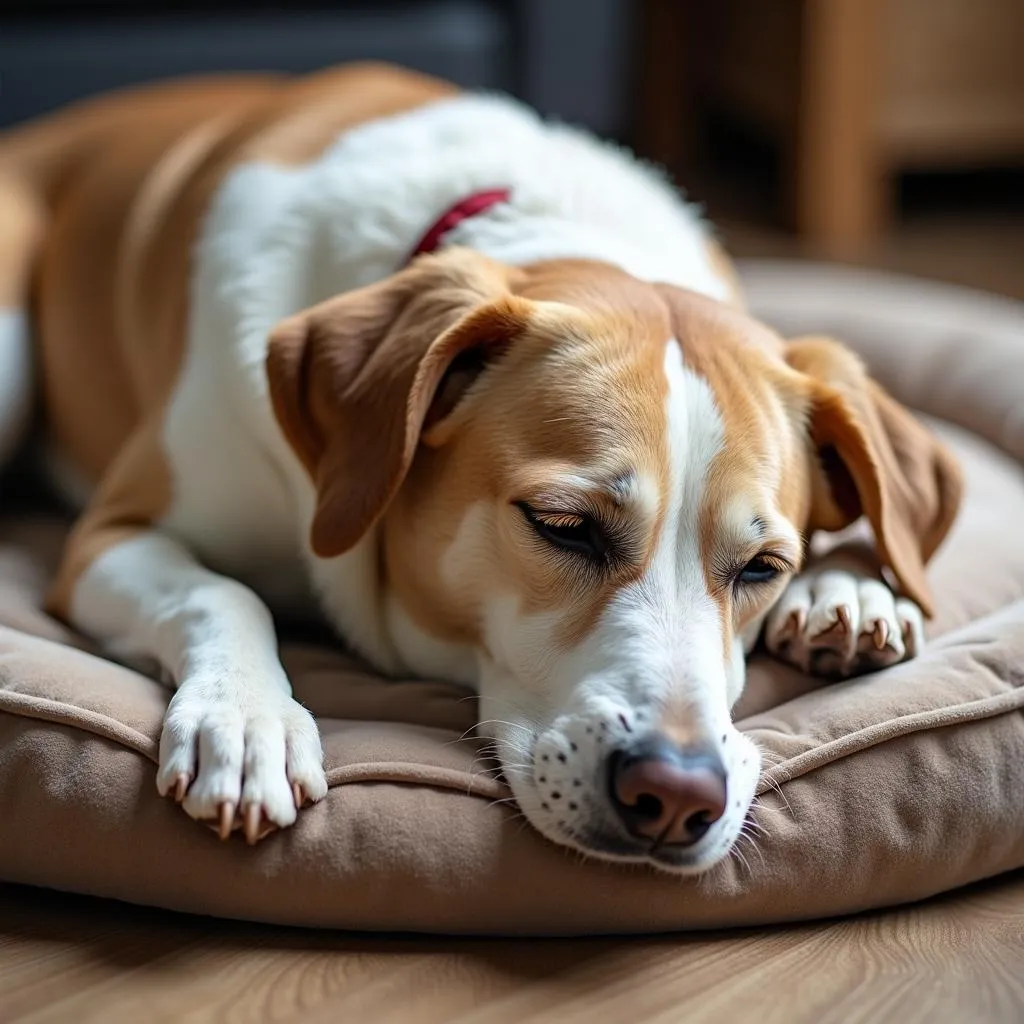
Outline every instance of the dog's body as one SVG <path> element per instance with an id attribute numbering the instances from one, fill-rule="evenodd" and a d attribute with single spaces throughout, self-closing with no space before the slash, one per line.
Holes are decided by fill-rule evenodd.
<path id="1" fill-rule="evenodd" d="M 447 677 L 477 687 L 511 785 L 530 820 L 553 839 L 596 853 L 688 870 L 707 866 L 730 848 L 752 800 L 760 759 L 727 716 L 743 685 L 743 658 L 773 607 L 769 644 L 806 666 L 815 642 L 834 653 L 841 672 L 902 659 L 920 642 L 919 610 L 875 579 L 834 572 L 783 583 L 803 559 L 802 534 L 869 515 L 885 562 L 919 603 L 927 599 L 921 568 L 956 512 L 957 476 L 948 458 L 831 342 L 789 345 L 744 316 L 732 271 L 694 214 L 655 173 L 580 133 L 547 125 L 509 100 L 459 95 L 442 83 L 386 68 L 356 66 L 298 81 L 246 78 L 177 84 L 98 101 L 0 139 L 0 361 L 25 375 L 27 281 L 36 280 L 35 312 L 54 476 L 85 503 L 53 592 L 53 608 L 120 655 L 154 658 L 177 685 L 163 733 L 158 784 L 197 818 L 242 825 L 251 839 L 326 792 L 315 723 L 289 696 L 269 610 L 323 612 L 345 639 L 384 672 Z M 11 436 L 24 389 L 12 387 L 0 410 Z M 603 794 L 611 751 L 616 752 L 613 811 Z M 835 455 L 844 468 L 815 464 L 818 448 Z M 663 812 L 636 815 L 653 793 Z"/>

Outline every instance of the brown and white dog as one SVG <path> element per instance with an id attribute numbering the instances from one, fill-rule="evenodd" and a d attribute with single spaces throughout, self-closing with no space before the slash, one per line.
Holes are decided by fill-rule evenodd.
<path id="1" fill-rule="evenodd" d="M 923 568 L 956 515 L 960 478 L 951 457 L 833 341 L 783 340 L 744 312 L 732 272 L 698 218 L 660 177 L 620 151 L 500 98 L 460 94 L 446 84 L 383 66 L 355 66 L 296 80 L 246 76 L 165 84 L 88 102 L 0 137 L 0 438 L 12 444 L 29 394 L 28 294 L 55 478 L 84 504 L 52 594 L 52 608 L 121 657 L 154 658 L 176 686 L 163 729 L 157 785 L 193 816 L 255 839 L 326 793 L 318 729 L 281 670 L 271 609 L 320 611 L 381 672 L 452 678 L 477 688 L 482 719 L 523 813 L 549 839 L 595 855 L 693 873 L 725 856 L 741 831 L 759 779 L 760 753 L 729 721 L 744 682 L 744 658 L 763 629 L 769 649 L 804 668 L 848 675 L 913 655 L 930 601 Z M 803 564 L 812 531 L 835 531 L 866 515 L 899 598 L 878 574 Z"/>

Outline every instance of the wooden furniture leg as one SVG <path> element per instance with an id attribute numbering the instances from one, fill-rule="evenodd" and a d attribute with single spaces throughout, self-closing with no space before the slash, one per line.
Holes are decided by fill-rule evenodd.
<path id="1" fill-rule="evenodd" d="M 883 9 L 882 0 L 803 0 L 799 102 L 794 135 L 795 220 L 799 232 L 811 251 L 824 256 L 851 256 L 867 247 L 882 231 L 887 207 L 885 169 L 875 132 Z"/>
<path id="2" fill-rule="evenodd" d="M 691 44 L 688 29 L 690 0 L 642 0 L 638 22 L 639 41 L 635 49 L 634 90 L 635 136 L 631 141 L 636 150 L 646 158 L 664 166 L 674 175 L 680 176 L 689 162 L 688 149 L 693 135 L 692 84 L 688 55 Z"/>

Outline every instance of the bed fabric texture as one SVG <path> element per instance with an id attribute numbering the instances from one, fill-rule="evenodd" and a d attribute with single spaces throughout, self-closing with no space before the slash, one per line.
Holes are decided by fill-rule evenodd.
<path id="1" fill-rule="evenodd" d="M 459 739 L 474 723 L 475 707 L 462 689 L 437 682 L 382 682 L 324 643 L 289 641 L 282 651 L 298 695 L 320 717 L 331 787 L 323 803 L 301 814 L 298 825 L 249 849 L 237 836 L 225 844 L 157 795 L 154 782 L 157 741 L 168 692 L 154 681 L 88 653 L 87 645 L 37 609 L 64 527 L 61 522 L 7 518 L 0 528 L 0 878 L 202 913 L 284 923 L 364 929 L 517 934 L 636 932 L 756 924 L 837 914 L 913 900 L 1024 865 L 1024 471 L 1024 306 L 955 288 L 858 271 L 779 263 L 752 263 L 742 268 L 752 307 L 786 333 L 832 333 L 855 345 L 879 379 L 902 401 L 944 421 L 937 427 L 959 454 L 967 475 L 966 507 L 929 572 L 939 608 L 926 652 L 913 662 L 849 682 L 822 687 L 765 658 L 755 658 L 737 717 L 766 753 L 767 767 L 756 809 L 759 836 L 700 880 L 586 861 L 543 840 L 501 799 L 507 795 L 471 739 Z"/>

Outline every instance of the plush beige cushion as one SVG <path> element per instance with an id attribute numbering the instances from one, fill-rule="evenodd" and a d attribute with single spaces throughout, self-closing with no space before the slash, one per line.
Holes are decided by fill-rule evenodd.
<path id="1" fill-rule="evenodd" d="M 249 849 L 238 837 L 225 844 L 155 793 L 154 768 L 166 691 L 158 684 L 69 645 L 86 646 L 37 610 L 62 529 L 58 523 L 7 522 L 0 535 L 0 655 L 0 877 L 190 911 L 288 923 L 375 929 L 537 934 L 660 930 L 780 921 L 846 912 L 913 900 L 1024 864 L 1024 473 L 1002 449 L 1024 457 L 1024 314 L 1018 306 L 970 293 L 848 271 L 763 264 L 745 268 L 753 305 L 790 332 L 831 330 L 855 343 L 897 396 L 977 432 L 942 426 L 968 472 L 967 507 L 931 570 L 939 611 L 931 631 L 937 638 L 917 661 L 857 680 L 822 688 L 768 660 L 755 660 L 738 717 L 770 761 L 755 817 L 764 834 L 699 881 L 584 861 L 538 837 L 501 798 L 508 795 L 476 759 L 476 744 L 458 737 L 474 723 L 474 704 L 456 687 L 430 682 L 382 683 L 325 646 L 288 644 L 283 654 L 299 696 L 320 716 L 332 789 L 324 802 L 302 814 L 298 825 Z"/>

